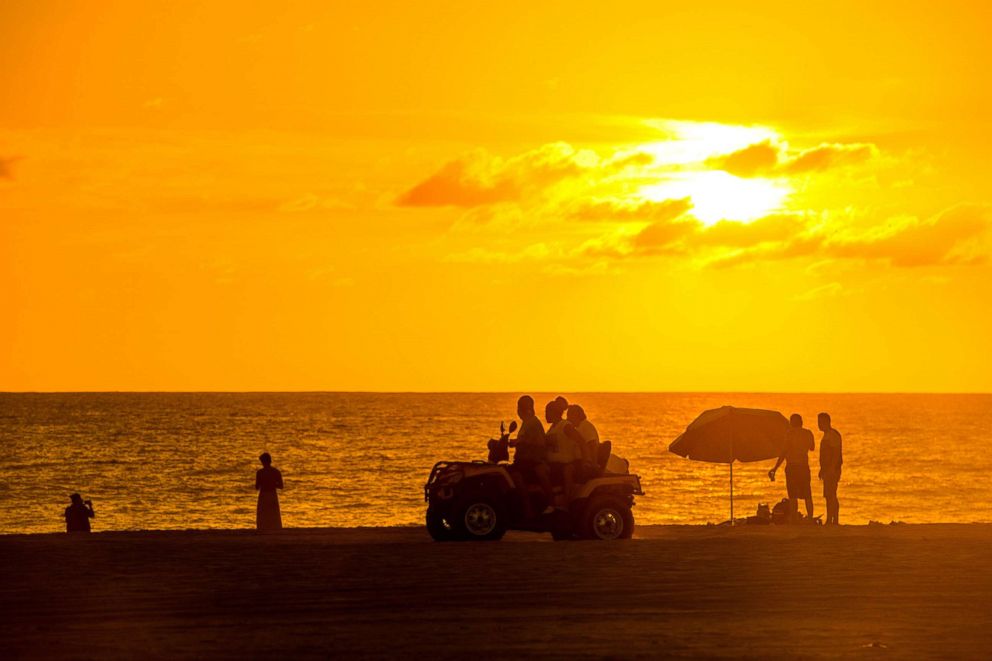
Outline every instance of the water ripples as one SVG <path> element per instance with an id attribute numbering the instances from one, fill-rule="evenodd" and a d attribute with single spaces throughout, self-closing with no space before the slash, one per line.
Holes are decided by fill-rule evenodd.
<path id="1" fill-rule="evenodd" d="M 62 530 L 61 512 L 73 490 L 95 500 L 97 530 L 156 528 L 167 529 L 253 527 L 257 454 L 269 450 L 286 478 L 286 491 L 281 495 L 284 523 L 289 526 L 373 526 L 422 523 L 423 483 L 434 461 L 484 459 L 487 440 L 497 433 L 500 420 L 513 419 L 515 394 L 365 394 L 355 393 L 123 394 L 0 394 L 0 437 L 8 459 L 0 479 L 0 532 L 48 532 Z M 992 507 L 987 479 L 992 459 L 982 422 L 992 408 L 990 395 L 585 394 L 568 398 L 582 404 L 601 433 L 641 476 L 647 496 L 639 498 L 635 513 L 640 523 L 703 523 L 724 520 L 728 514 L 729 474 L 727 466 L 690 462 L 667 452 L 667 446 L 701 410 L 727 404 L 802 413 L 809 427 L 820 410 L 828 410 L 844 436 L 845 468 L 840 491 L 843 521 L 861 523 L 872 520 L 937 521 L 992 521 Z M 766 475 L 770 462 L 734 466 L 736 513 L 750 514 L 760 502 L 775 502 L 784 496 L 784 479 L 771 484 Z M 818 512 L 822 510 L 815 453 L 811 458 Z M 554 395 L 534 395 L 540 407 Z"/>

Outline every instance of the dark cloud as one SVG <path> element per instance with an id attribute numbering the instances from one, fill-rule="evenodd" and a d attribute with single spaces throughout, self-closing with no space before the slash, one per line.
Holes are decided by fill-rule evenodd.
<path id="1" fill-rule="evenodd" d="M 658 254 L 684 251 L 677 246 L 685 239 L 699 232 L 701 222 L 694 220 L 680 220 L 682 221 L 652 223 L 633 238 L 632 245 L 634 253 L 641 255 Z"/>
<path id="2" fill-rule="evenodd" d="M 507 160 L 479 151 L 448 163 L 433 175 L 402 194 L 395 202 L 400 206 L 445 206 L 474 207 L 502 202 L 519 201 L 529 193 L 537 193 L 566 179 L 578 176 L 590 166 L 581 163 L 580 153 L 565 143 L 554 143 Z"/>
<path id="3" fill-rule="evenodd" d="M 769 141 L 765 141 L 760 143 L 754 144 L 735 152 L 709 159 L 705 162 L 710 168 L 723 170 L 740 177 L 754 177 L 770 172 L 778 163 L 780 150 Z"/>
<path id="4" fill-rule="evenodd" d="M 858 143 L 850 144 L 822 144 L 814 148 L 790 154 L 768 140 L 734 152 L 708 159 L 705 164 L 714 169 L 719 169 L 740 177 L 795 175 L 863 164 L 877 156 L 878 150 L 874 145 Z"/>
<path id="5" fill-rule="evenodd" d="M 858 165 L 868 161 L 877 155 L 877 149 L 874 145 L 866 144 L 824 144 L 815 148 L 801 152 L 799 155 L 782 164 L 780 171 L 786 174 L 797 174 L 820 171 L 840 167 Z"/>

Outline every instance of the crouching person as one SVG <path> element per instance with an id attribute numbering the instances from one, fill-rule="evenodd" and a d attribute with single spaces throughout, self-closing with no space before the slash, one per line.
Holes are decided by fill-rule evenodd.
<path id="1" fill-rule="evenodd" d="M 75 532 L 88 533 L 91 531 L 90 519 L 95 518 L 95 513 L 91 501 L 83 499 L 79 493 L 73 493 L 70 498 L 71 504 L 64 511 L 64 517 L 66 524 L 66 531 L 70 533 L 77 533 Z"/>

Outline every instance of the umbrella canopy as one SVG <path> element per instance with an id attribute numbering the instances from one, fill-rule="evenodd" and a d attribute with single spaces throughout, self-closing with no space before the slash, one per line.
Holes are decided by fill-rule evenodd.
<path id="1" fill-rule="evenodd" d="M 669 447 L 671 452 L 693 460 L 715 463 L 725 463 L 730 465 L 730 524 L 734 524 L 733 461 L 751 462 L 777 458 L 781 455 L 785 442 L 785 435 L 789 425 L 785 416 L 776 411 L 725 406 L 717 409 L 708 410 L 699 415 Z"/>
<path id="2" fill-rule="evenodd" d="M 776 411 L 723 406 L 717 409 L 708 410 L 699 415 L 669 447 L 671 452 L 693 460 L 715 463 L 750 462 L 774 459 L 781 455 L 789 423 L 783 414 Z"/>

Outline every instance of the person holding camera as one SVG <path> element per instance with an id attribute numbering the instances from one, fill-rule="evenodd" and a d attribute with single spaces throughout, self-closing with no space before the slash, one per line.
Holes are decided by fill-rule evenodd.
<path id="1" fill-rule="evenodd" d="M 91 531 L 90 519 L 94 518 L 95 514 L 91 500 L 83 500 L 80 494 L 75 493 L 70 496 L 71 503 L 69 507 L 65 507 L 64 516 L 66 523 L 66 531 L 69 533 L 80 532 L 90 533 Z"/>
<path id="2" fill-rule="evenodd" d="M 785 461 L 786 484 L 789 503 L 789 522 L 799 521 L 798 510 L 799 500 L 805 500 L 807 520 L 812 520 L 814 506 L 811 489 L 811 477 L 807 454 L 815 449 L 814 437 L 811 431 L 803 427 L 802 417 L 798 414 L 793 414 L 790 418 L 790 426 L 786 432 L 782 452 L 775 465 L 768 473 L 770 479 L 774 482 L 777 469 Z"/>

